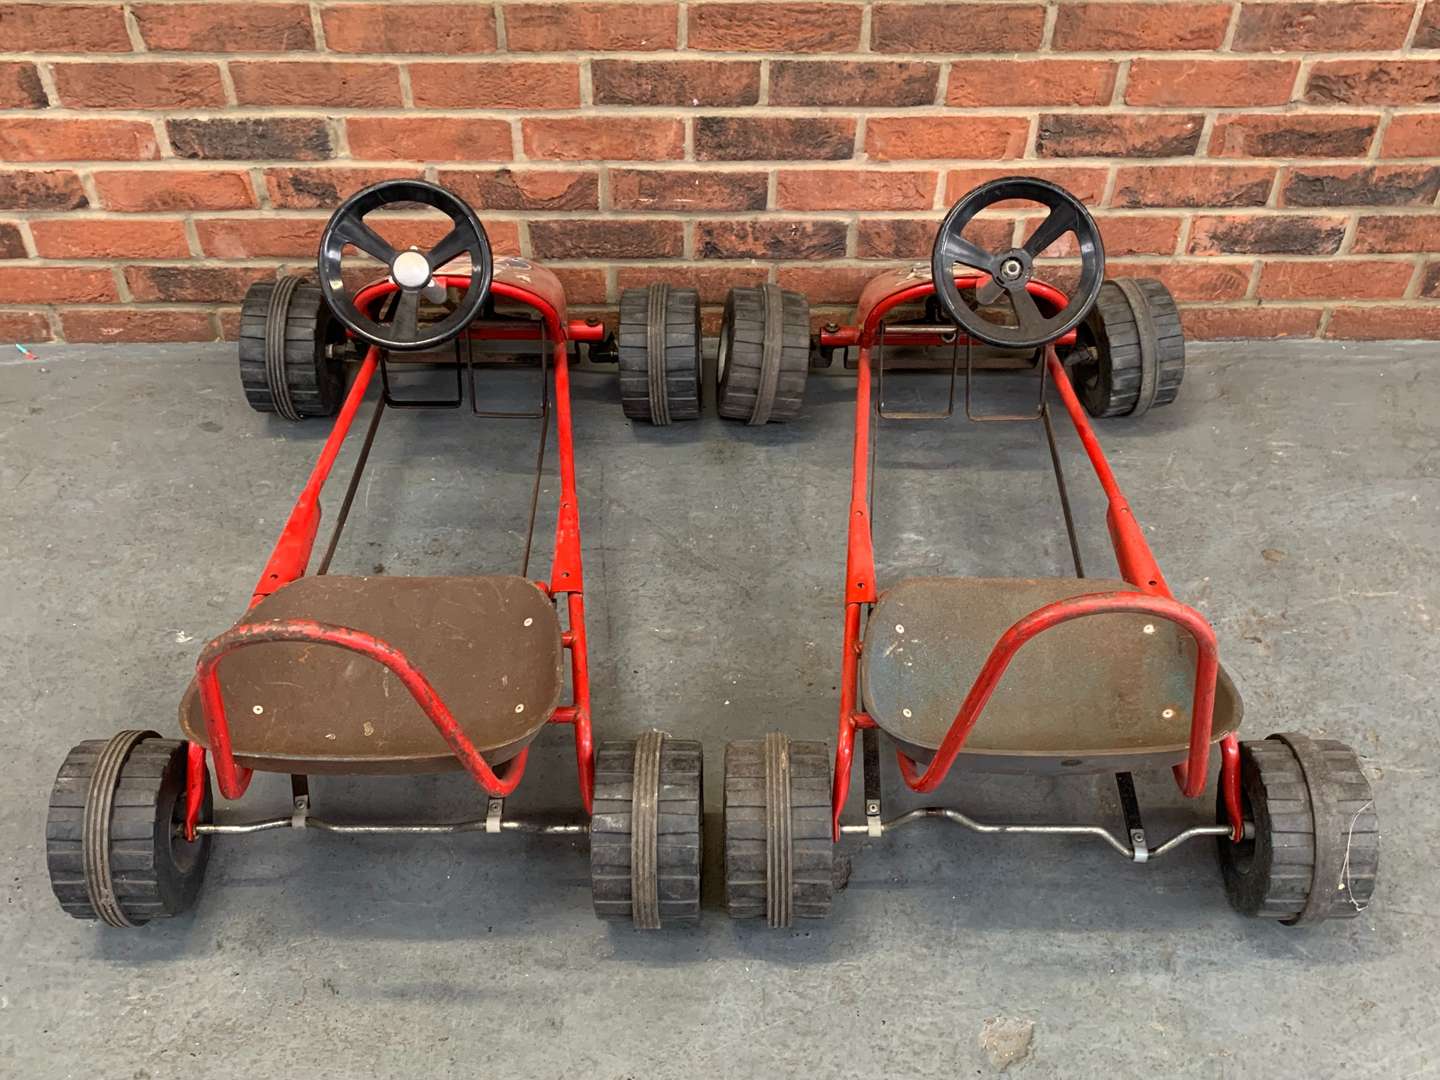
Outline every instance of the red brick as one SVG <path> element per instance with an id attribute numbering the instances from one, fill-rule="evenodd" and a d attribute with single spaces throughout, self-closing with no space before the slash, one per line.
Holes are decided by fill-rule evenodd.
<path id="1" fill-rule="evenodd" d="M 579 105 L 579 65 L 573 62 L 505 61 L 415 63 L 410 65 L 412 96 L 416 106 L 444 108 L 468 107 L 534 109 L 575 107 Z"/>
<path id="2" fill-rule="evenodd" d="M 1288 170 L 1282 185 L 1281 204 L 1288 206 L 1430 206 L 1440 192 L 1440 168 L 1429 166 L 1382 165 L 1378 166 L 1345 165 L 1293 167 Z"/>
<path id="3" fill-rule="evenodd" d="M 878 52 L 958 54 L 1035 51 L 1041 43 L 1045 14 L 1044 6 L 1039 4 L 954 3 L 905 3 L 877 3 L 872 10 L 871 48 Z"/>
<path id="4" fill-rule="evenodd" d="M 1125 93 L 1127 104 L 1147 106 L 1219 106 L 1224 107 L 1278 105 L 1289 101 L 1299 67 L 1299 61 L 1241 60 L 1172 60 L 1141 58 L 1133 61 Z"/>
<path id="5" fill-rule="evenodd" d="M 671 49 L 677 46 L 678 22 L 677 5 L 672 3 L 615 5 L 604 3 L 567 2 L 563 3 L 522 4 L 508 3 L 504 6 L 507 48 L 514 52 L 632 51 Z"/>
<path id="6" fill-rule="evenodd" d="M 0 62 L 0 108 L 6 109 L 27 108 L 43 108 L 50 104 L 34 64 L 19 62 Z"/>
<path id="7" fill-rule="evenodd" d="M 694 150 L 696 160 L 799 160 L 814 161 L 850 159 L 854 153 L 856 123 L 853 118 L 827 116 L 795 118 L 744 116 L 711 116 L 697 118 L 694 123 Z"/>
<path id="8" fill-rule="evenodd" d="M 6 342 L 31 343 L 41 343 L 54 340 L 54 335 L 50 327 L 49 319 L 41 312 L 31 311 L 0 310 L 0 338 Z"/>
<path id="9" fill-rule="evenodd" d="M 1181 311 L 1183 329 L 1188 340 L 1217 340 L 1247 338 L 1313 338 L 1317 333 L 1322 313 L 1318 308 L 1291 307 L 1267 305 L 1211 308 L 1186 308 Z"/>
<path id="10" fill-rule="evenodd" d="M 317 252 L 321 234 L 327 219 L 323 217 L 308 218 L 288 217 L 256 218 L 252 217 L 197 219 L 195 224 L 203 254 L 214 258 L 297 257 L 312 256 Z"/>
<path id="11" fill-rule="evenodd" d="M 777 282 L 782 288 L 804 293 L 812 304 L 836 303 L 853 304 L 865 286 L 877 274 L 877 267 L 819 263 L 800 266 L 783 266 L 777 269 Z"/>
<path id="12" fill-rule="evenodd" d="M 753 105 L 759 101 L 760 62 L 594 60 L 591 65 L 593 100 L 598 105 L 662 105 L 688 107 Z"/>
<path id="13" fill-rule="evenodd" d="M 176 170 L 99 171 L 93 177 L 101 205 L 108 210 L 131 212 L 248 209 L 257 205 L 248 173 L 238 170 Z"/>
<path id="14" fill-rule="evenodd" d="M 308 60 L 298 61 L 268 59 L 261 61 L 237 61 L 229 64 L 237 100 L 242 105 L 287 105 L 376 108 L 400 106 L 401 102 L 398 68 L 392 64 L 345 60 L 335 61 Z"/>
<path id="15" fill-rule="evenodd" d="M 604 304 L 608 300 L 607 274 L 604 268 L 557 266 L 552 269 L 559 279 L 563 288 L 568 306 Z"/>
<path id="16" fill-rule="evenodd" d="M 1179 165 L 1122 167 L 1117 170 L 1112 205 L 1126 207 L 1224 207 L 1261 206 L 1266 205 L 1277 171 L 1269 166 Z"/>
<path id="17" fill-rule="evenodd" d="M 513 157 L 511 125 L 504 120 L 410 116 L 399 117 L 350 117 L 345 121 L 352 157 L 359 159 L 390 160 L 483 160 L 504 161 Z"/>
<path id="18" fill-rule="evenodd" d="M 395 167 L 383 168 L 321 167 L 276 167 L 265 170 L 265 182 L 271 204 L 280 209 L 334 209 L 339 203 L 359 189 L 384 180 L 418 178 L 422 171 L 416 168 Z"/>
<path id="19" fill-rule="evenodd" d="M 66 308 L 60 312 L 64 336 L 68 342 L 189 342 L 214 340 L 216 334 L 208 311 L 191 309 L 137 308 L 127 305 L 101 308 Z"/>
<path id="20" fill-rule="evenodd" d="M 663 283 L 696 289 L 702 304 L 723 304 L 730 288 L 760 285 L 768 281 L 768 269 L 761 266 L 722 266 L 666 263 L 652 266 L 623 265 L 617 269 L 617 285 L 619 290 L 642 287 L 657 283 Z"/>
<path id="21" fill-rule="evenodd" d="M 1413 3 L 1376 3 L 1366 2 L 1338 3 L 1243 3 L 1232 47 L 1236 51 L 1309 52 L 1398 50 L 1403 44 L 1414 9 Z"/>
<path id="22" fill-rule="evenodd" d="M 1029 120 L 1024 117 L 993 117 L 966 115 L 935 117 L 873 117 L 867 120 L 865 145 L 866 155 L 875 160 L 932 159 L 936 160 L 1017 158 L 1022 156 L 1029 138 Z"/>
<path id="23" fill-rule="evenodd" d="M 857 257 L 871 259 L 910 260 L 929 259 L 939 221 L 939 217 L 920 219 L 863 218 L 858 225 L 856 252 Z M 1003 221 L 979 218 L 966 231 L 966 237 L 992 250 L 1011 246 L 1013 242 L 1013 223 L 1008 219 Z"/>
<path id="24" fill-rule="evenodd" d="M 1440 102 L 1440 60 L 1355 60 L 1318 61 L 1311 69 L 1304 99 L 1312 103 L 1409 106 Z"/>
<path id="25" fill-rule="evenodd" d="M 964 107 L 985 106 L 1019 107 L 1024 106 L 1076 106 L 1108 104 L 1112 99 L 1118 65 L 1110 61 L 1047 59 L 1041 60 L 969 60 L 952 65 L 946 96 L 947 105 Z"/>
<path id="26" fill-rule="evenodd" d="M 845 256 L 847 223 L 837 221 L 803 221 L 770 218 L 750 221 L 725 220 L 697 222 L 695 233 L 695 250 L 698 257 L 708 259 L 812 259 L 837 258 Z"/>
<path id="27" fill-rule="evenodd" d="M 66 210 L 82 208 L 89 204 L 78 174 L 69 170 L 0 170 L 0 208 L 34 210 Z"/>
<path id="28" fill-rule="evenodd" d="M 1337 307 L 1333 311 L 1325 332 L 1325 338 L 1357 340 L 1422 339 L 1429 340 L 1440 339 L 1440 305 L 1392 305 L 1368 304 L 1360 307 Z"/>
<path id="29" fill-rule="evenodd" d="M 113 273 L 107 268 L 67 266 L 39 266 L 19 264 L 0 264 L 0 303 L 36 304 L 41 303 L 86 303 L 119 301 Z"/>
<path id="30" fill-rule="evenodd" d="M 1049 180 L 1063 187 L 1082 202 L 1093 205 L 1099 203 L 1103 196 L 1107 177 L 1107 169 L 1100 167 L 1058 167 L 1046 165 L 1031 167 L 1027 164 L 1024 170 L 1026 175 Z M 1011 166 L 995 168 L 967 168 L 950 171 L 947 175 L 944 202 L 952 204 L 980 185 L 995 179 L 1015 175 L 1015 167 Z M 1023 203 L 1011 203 L 1012 206 L 1023 206 Z"/>
<path id="31" fill-rule="evenodd" d="M 526 154 L 531 157 L 555 160 L 629 160 L 652 161 L 678 159 L 684 155 L 684 127 L 680 121 L 666 118 L 592 116 L 568 118 L 527 118 L 522 121 L 522 132 Z"/>
<path id="32" fill-rule="evenodd" d="M 683 225 L 678 221 L 595 219 L 559 220 L 547 218 L 531 222 L 529 228 L 531 246 L 534 256 L 543 259 L 623 259 L 677 257 L 683 253 Z"/>
<path id="33" fill-rule="evenodd" d="M 1209 150 L 1211 156 L 1250 157 L 1361 157 L 1367 153 L 1380 118 L 1374 114 L 1292 114 L 1222 115 L 1216 119 Z"/>
<path id="34" fill-rule="evenodd" d="M 815 3 L 691 3 L 688 9 L 687 47 L 691 49 L 733 52 L 853 52 L 859 47 L 861 8 L 852 4 Z"/>
<path id="35" fill-rule="evenodd" d="M 1189 156 L 1196 153 L 1202 131 L 1202 118 L 1198 115 L 1166 114 L 1041 114 L 1036 138 L 1036 152 L 1043 157 L 1111 156 L 1129 158 Z"/>
<path id="36" fill-rule="evenodd" d="M 54 76 L 60 103 L 69 107 L 143 109 L 224 106 L 226 100 L 217 65 L 212 63 L 90 62 L 86 63 L 58 63 L 54 65 Z"/>
<path id="37" fill-rule="evenodd" d="M 1180 217 L 1151 215 L 1122 215 L 1107 214 L 1096 216 L 1107 257 L 1120 257 L 1140 255 L 1167 255 L 1176 252 L 1181 222 Z"/>
<path id="38" fill-rule="evenodd" d="M 32 220 L 30 225 L 39 257 L 57 259 L 97 258 L 116 259 L 141 258 L 185 258 L 191 255 L 183 224 L 179 219 L 130 219 L 80 218 L 72 216 L 55 219 Z"/>
<path id="39" fill-rule="evenodd" d="M 616 209 L 677 211 L 710 210 L 750 211 L 766 209 L 769 177 L 763 172 L 735 172 L 711 170 L 660 170 L 612 169 L 610 176 L 611 203 Z"/>
<path id="40" fill-rule="evenodd" d="M 519 226 L 515 221 L 485 221 L 484 223 L 493 252 L 498 255 L 520 255 Z"/>
<path id="41" fill-rule="evenodd" d="M 496 49 L 496 23 L 494 11 L 490 6 L 469 5 L 459 13 L 453 5 L 387 2 L 383 3 L 341 4 L 323 8 L 322 17 L 327 50 L 341 53 L 488 53 Z M 517 9 L 509 7 L 506 14 Z"/>
<path id="42" fill-rule="evenodd" d="M 1403 296 L 1415 270 L 1412 262 L 1361 260 L 1287 261 L 1263 263 L 1257 296 L 1263 300 L 1280 299 L 1397 299 Z"/>
<path id="43" fill-rule="evenodd" d="M 1440 214 L 1407 214 L 1365 215 L 1358 219 L 1352 250 L 1356 254 L 1430 252 L 1440 250 Z"/>
<path id="44" fill-rule="evenodd" d="M 331 157 L 334 153 L 329 126 L 322 117 L 266 117 L 240 119 L 208 118 L 167 120 L 166 130 L 176 157 L 207 160 L 239 160 L 272 159 L 313 160 Z"/>
<path id="45" fill-rule="evenodd" d="M 912 171 L 826 170 L 807 169 L 803 170 L 782 170 L 777 173 L 776 207 L 783 209 L 815 210 L 836 209 L 891 210 L 930 209 L 933 205 L 938 175 L 935 171 Z"/>
<path id="46" fill-rule="evenodd" d="M 1382 149 L 1382 156 L 1389 158 L 1428 158 L 1440 156 L 1440 114 L 1430 113 L 1397 115 L 1392 118 L 1385 134 Z"/>
<path id="47" fill-rule="evenodd" d="M 1179 303 L 1212 302 L 1243 299 L 1247 293 L 1252 272 L 1252 262 L 1223 262 L 1215 260 L 1191 261 L 1168 260 L 1161 262 L 1131 262 L 1115 261 L 1107 265 L 1107 276 L 1112 278 L 1121 276 L 1159 278 Z"/>
<path id="48" fill-rule="evenodd" d="M 905 61 L 833 61 L 772 60 L 770 64 L 769 102 L 773 105 L 874 106 L 893 108 L 926 105 L 935 103 L 939 66 L 933 63 Z"/>
<path id="49" fill-rule="evenodd" d="M 599 209 L 598 188 L 598 172 L 503 168 L 496 170 L 439 170 L 439 182 L 481 210 L 595 210 Z"/>
<path id="50" fill-rule="evenodd" d="M 23 259 L 29 256 L 18 223 L 0 221 L 0 260 Z"/>
<path id="51" fill-rule="evenodd" d="M 1057 51 L 1205 50 L 1219 48 L 1224 38 L 1232 11 L 1229 3 L 1103 3 L 1068 3 L 1059 5 L 1052 46 Z"/>
<path id="52" fill-rule="evenodd" d="M 156 158 L 160 155 L 154 129 L 150 122 L 122 120 L 0 118 L 0 161 L 133 160 Z"/>
<path id="53" fill-rule="evenodd" d="M 0 3 L 0 36 L 6 51 L 21 53 L 38 52 L 127 52 L 132 49 L 120 4 L 92 5 L 47 3 Z"/>
<path id="54" fill-rule="evenodd" d="M 135 301 L 209 302 L 236 302 L 243 297 L 249 286 L 256 281 L 272 278 L 276 271 L 272 268 L 238 267 L 203 267 L 182 265 L 178 266 L 130 266 L 125 269 L 126 279 Z"/>
<path id="55" fill-rule="evenodd" d="M 308 3 L 222 3 L 212 2 L 168 4 L 136 4 L 132 6 L 144 42 L 151 51 L 223 52 L 285 52 L 311 50 L 315 45 Z"/>
<path id="56" fill-rule="evenodd" d="M 1335 254 L 1344 238 L 1346 218 L 1337 216 L 1283 215 L 1225 215 L 1221 216 L 1197 216 L 1192 223 L 1189 250 L 1191 254 L 1257 254 L 1310 255 Z"/>
<path id="57" fill-rule="evenodd" d="M 1440 0 L 1428 0 L 1424 8 L 1416 33 L 1413 45 L 1417 48 L 1440 48 Z"/>

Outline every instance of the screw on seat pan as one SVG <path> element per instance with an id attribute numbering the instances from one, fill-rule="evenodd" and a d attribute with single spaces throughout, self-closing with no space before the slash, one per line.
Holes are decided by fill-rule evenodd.
<path id="1" fill-rule="evenodd" d="M 1018 652 L 965 744 L 959 762 L 988 771 L 1123 771 L 1169 765 L 1185 760 L 1190 729 L 1196 652 L 1190 635 L 1170 621 L 1137 614 L 1108 613 L 1075 620 L 1039 634 Z M 996 641 L 1016 620 L 1052 601 L 1097 592 L 1136 591 L 1122 580 L 1066 578 L 1016 579 L 928 578 L 903 581 L 882 595 L 868 623 L 860 668 L 865 708 L 879 726 L 913 756 L 928 759 L 941 743 L 963 699 Z M 1233 683 L 1222 669 L 1217 684 L 1212 741 L 1239 728 L 1242 706 Z"/>
<path id="2" fill-rule="evenodd" d="M 536 736 L 557 708 L 563 684 L 561 630 L 553 603 L 535 583 L 518 576 L 452 577 L 374 577 L 306 576 L 277 591 L 248 612 L 242 624 L 260 624 L 277 619 L 305 618 L 362 630 L 391 644 L 429 679 L 479 751 L 494 765 L 510 760 Z M 403 685 L 381 663 L 326 644 L 271 642 L 240 649 L 222 659 L 218 668 L 236 758 L 242 765 L 271 771 L 367 773 L 433 772 L 460 768 L 460 761 Z M 192 680 L 180 707 L 180 723 L 187 737 L 208 745 L 197 687 Z"/>

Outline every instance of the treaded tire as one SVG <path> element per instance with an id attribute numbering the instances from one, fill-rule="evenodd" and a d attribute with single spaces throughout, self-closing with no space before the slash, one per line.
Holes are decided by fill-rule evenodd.
<path id="1" fill-rule="evenodd" d="M 299 418 L 332 416 L 338 409 L 346 383 L 343 358 L 327 355 L 345 342 L 344 327 L 333 318 L 318 286 L 292 277 L 294 291 L 285 312 L 283 369 L 290 400 Z M 267 364 L 272 297 L 285 279 L 255 282 L 242 301 L 238 352 L 241 381 L 248 404 L 258 412 L 281 413 L 278 389 Z"/>
<path id="2" fill-rule="evenodd" d="M 651 288 L 628 288 L 621 293 L 619 323 L 616 336 L 622 409 L 628 418 L 664 425 L 675 420 L 697 419 L 700 413 L 701 361 L 700 306 L 696 289 L 671 287 L 662 291 Z M 661 313 L 652 311 L 652 297 L 663 298 L 663 324 L 653 326 L 657 334 L 663 334 L 665 402 L 652 401 L 649 361 L 652 319 Z"/>
<path id="3" fill-rule="evenodd" d="M 700 917 L 703 807 L 703 754 L 699 741 L 664 737 L 660 753 L 656 842 L 657 896 L 661 924 L 696 923 Z M 632 886 L 632 853 L 637 739 L 601 742 L 595 753 L 595 792 L 590 830 L 592 898 L 596 915 L 602 919 L 629 920 L 636 916 Z"/>
<path id="4" fill-rule="evenodd" d="M 136 925 L 181 914 L 193 906 L 202 883 L 210 854 L 212 837 L 205 835 L 186 843 L 175 831 L 184 818 L 188 744 L 179 740 L 148 737 L 134 745 L 119 768 L 110 816 L 101 838 L 107 844 L 115 899 L 129 921 Z M 83 824 L 89 789 L 101 755 L 111 740 L 86 740 L 70 751 L 59 771 L 50 796 L 46 833 L 47 863 L 52 890 L 64 911 L 78 919 L 102 918 L 90 899 L 83 849 Z M 201 821 L 211 818 L 212 798 L 207 771 Z"/>
<path id="5" fill-rule="evenodd" d="M 1355 917 L 1371 902 L 1378 872 L 1379 834 L 1372 789 L 1353 750 L 1339 742 L 1286 734 L 1241 743 L 1241 787 L 1246 819 L 1254 823 L 1254 837 L 1235 845 L 1228 837 L 1218 837 L 1218 851 L 1227 897 L 1238 912 L 1291 924 Z M 1322 797 L 1332 803 L 1329 824 L 1317 836 L 1314 785 L 1325 784 Z M 1333 868 L 1333 884 L 1327 887 L 1316 880 L 1317 864 Z M 1226 821 L 1223 792 L 1217 795 L 1217 821 Z M 1311 905 L 1312 889 L 1326 887 L 1328 894 Z"/>
<path id="6" fill-rule="evenodd" d="M 726 908 L 733 918 L 766 918 L 772 926 L 788 926 L 790 921 L 770 909 L 770 874 L 784 861 L 773 858 L 769 843 L 771 810 L 767 800 L 767 757 L 765 740 L 737 740 L 726 745 L 724 780 L 724 859 Z M 828 918 L 834 890 L 834 849 L 831 818 L 830 757 L 824 742 L 786 740 L 789 766 L 790 865 L 791 869 L 790 916 L 802 918 Z"/>
<path id="7" fill-rule="evenodd" d="M 809 303 L 803 294 L 781 290 L 776 285 L 734 288 L 728 292 L 719 337 L 717 368 L 717 408 L 720 416 L 749 423 L 784 422 L 794 419 L 802 408 L 810 357 Z M 771 386 L 763 387 L 766 341 L 780 351 Z M 781 317 L 772 324 L 771 311 L 779 309 Z"/>
<path id="8" fill-rule="evenodd" d="M 1090 415 L 1101 418 L 1143 414 L 1140 403 L 1142 384 L 1141 329 L 1137 317 L 1117 280 L 1103 282 L 1094 306 L 1078 330 L 1079 338 L 1071 374 L 1075 388 Z M 1156 333 L 1151 343 L 1155 354 L 1157 383 L 1151 408 L 1174 402 L 1184 377 L 1185 363 L 1184 337 L 1179 312 L 1169 290 L 1157 279 L 1132 279 L 1146 305 Z"/>

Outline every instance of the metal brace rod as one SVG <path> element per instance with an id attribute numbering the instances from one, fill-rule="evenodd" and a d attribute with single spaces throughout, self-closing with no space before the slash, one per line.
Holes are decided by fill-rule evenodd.
<path id="1" fill-rule="evenodd" d="M 488 812 L 485 818 L 449 823 L 400 823 L 388 824 L 338 823 L 311 816 L 304 817 L 302 825 L 297 825 L 293 816 L 283 816 L 242 823 L 198 823 L 195 831 L 201 835 L 240 835 L 290 828 L 303 828 L 324 832 L 352 835 L 448 835 L 464 833 L 507 832 L 553 835 L 581 835 L 589 832 L 588 820 L 556 820 L 513 818 L 496 820 Z"/>
<path id="2" fill-rule="evenodd" d="M 1103 826 L 1093 825 L 1003 824 L 982 824 L 957 810 L 943 807 L 924 807 L 883 822 L 882 831 L 886 832 L 915 822 L 930 819 L 943 819 L 975 832 L 985 834 L 1025 834 L 1091 836 L 1103 840 L 1118 853 L 1130 861 L 1152 861 L 1188 841 L 1201 836 L 1229 836 L 1230 826 L 1221 824 L 1190 827 L 1157 847 L 1149 850 L 1146 858 L 1136 859 L 1136 851 Z M 848 824 L 840 826 L 842 834 L 870 834 L 870 825 Z M 1247 823 L 1247 833 L 1254 827 Z"/>

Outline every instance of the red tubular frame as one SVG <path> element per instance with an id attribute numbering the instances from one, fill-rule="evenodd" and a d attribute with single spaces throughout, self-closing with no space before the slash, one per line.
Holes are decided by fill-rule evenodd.
<path id="1" fill-rule="evenodd" d="M 573 340 L 595 341 L 603 337 L 603 326 L 563 319 L 564 298 L 557 283 L 547 283 L 532 272 L 522 280 L 497 274 L 492 284 L 492 294 L 529 305 L 541 314 L 551 343 L 560 492 L 552 565 L 548 581 L 537 582 L 552 598 L 566 597 L 568 624 L 561 641 L 570 654 L 573 702 L 556 709 L 550 722 L 573 725 L 579 786 L 586 813 L 592 812 L 594 787 L 589 674 L 583 599 L 583 570 L 574 459 L 567 342 Z M 235 627 L 208 643 L 197 660 L 196 677 L 219 789 L 226 798 L 239 798 L 247 788 L 253 773 L 236 762 L 218 679 L 219 660 L 236 649 L 266 641 L 307 641 L 347 648 L 384 664 L 398 676 L 480 787 L 495 798 L 510 794 L 523 776 L 528 748 L 496 771 L 489 766 L 426 678 L 392 645 L 358 630 L 303 620 L 280 621 Z M 250 602 L 251 607 L 306 572 L 321 519 L 320 495 L 379 364 L 382 350 L 372 345 L 367 351 L 318 458 L 265 565 Z M 206 748 L 193 741 L 188 748 L 186 836 L 193 840 L 203 802 Z M 386 280 L 367 287 L 357 295 L 357 305 L 368 312 L 397 288 Z M 469 276 L 439 275 L 440 283 L 465 288 Z M 472 324 L 472 336 L 485 336 L 485 327 Z M 524 339 L 537 340 L 538 330 Z"/>
<path id="2" fill-rule="evenodd" d="M 901 774 L 908 786 L 919 792 L 931 792 L 944 780 L 1014 656 L 1031 638 L 1060 623 L 1104 613 L 1133 612 L 1173 621 L 1191 635 L 1198 649 L 1190 738 L 1185 761 L 1173 767 L 1177 785 L 1188 798 L 1203 793 L 1208 769 L 1218 666 L 1217 642 L 1213 629 L 1198 611 L 1175 600 L 1120 488 L 1052 343 L 1045 348 L 1043 360 L 1108 500 L 1107 524 L 1122 578 L 1138 590 L 1088 594 L 1052 602 L 1016 621 L 995 644 L 968 692 L 934 757 L 923 771 L 905 753 L 896 750 Z M 874 720 L 857 706 L 862 608 L 878 601 L 871 522 L 868 505 L 871 402 L 871 355 L 885 314 L 898 305 L 920 299 L 933 292 L 933 282 L 909 284 L 897 279 L 876 279 L 877 287 L 901 286 L 890 292 L 862 297 L 859 326 L 841 328 L 821 337 L 824 344 L 859 346 L 845 592 L 845 611 L 839 727 L 832 795 L 833 839 L 840 838 L 840 818 L 848 797 L 857 730 L 876 726 Z M 1234 840 L 1244 836 L 1239 781 L 1238 738 L 1233 732 L 1221 738 L 1221 788 Z M 1052 304 L 1056 290 L 1031 281 L 1030 293 Z M 978 284 L 978 278 L 956 279 L 961 288 Z"/>

